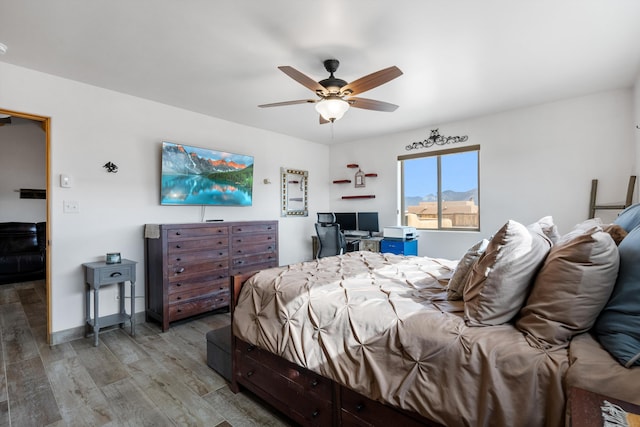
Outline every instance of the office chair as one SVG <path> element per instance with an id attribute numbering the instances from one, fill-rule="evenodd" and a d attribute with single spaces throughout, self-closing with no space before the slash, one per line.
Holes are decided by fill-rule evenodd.
<path id="1" fill-rule="evenodd" d="M 316 258 L 338 255 L 346 252 L 346 242 L 344 236 L 341 231 L 339 224 L 335 223 L 335 215 L 332 213 L 318 213 L 318 221 L 315 225 L 319 245 Z"/>

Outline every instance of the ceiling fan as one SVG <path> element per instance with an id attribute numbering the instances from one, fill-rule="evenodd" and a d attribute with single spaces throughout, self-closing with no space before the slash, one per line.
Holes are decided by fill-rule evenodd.
<path id="1" fill-rule="evenodd" d="M 307 103 L 314 103 L 316 110 L 320 115 L 320 124 L 338 121 L 350 107 L 372 110 L 390 112 L 395 111 L 399 106 L 390 103 L 354 96 L 384 84 L 398 77 L 403 74 L 401 70 L 395 66 L 383 69 L 360 78 L 350 83 L 333 76 L 338 68 L 340 62 L 336 59 L 328 59 L 323 62 L 326 70 L 330 73 L 329 77 L 318 82 L 290 66 L 280 66 L 279 69 L 296 81 L 311 90 L 317 95 L 319 99 L 309 99 L 288 101 L 259 105 L 262 108 Z"/>

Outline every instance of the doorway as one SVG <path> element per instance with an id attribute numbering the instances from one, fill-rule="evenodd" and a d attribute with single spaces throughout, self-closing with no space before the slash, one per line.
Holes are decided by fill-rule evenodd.
<path id="1" fill-rule="evenodd" d="M 47 321 L 46 332 L 46 339 L 49 344 L 51 343 L 51 292 L 50 288 L 51 282 L 51 255 L 50 246 L 51 224 L 51 217 L 50 213 L 51 207 L 50 187 L 51 189 L 50 176 L 50 134 L 51 118 L 49 117 L 8 110 L 0 108 L 0 117 L 4 118 L 0 123 L 9 127 L 12 120 L 28 120 L 36 122 L 41 128 L 45 135 L 45 196 L 45 214 L 46 228 L 45 232 L 46 252 L 46 267 L 45 276 L 46 302 L 46 317 Z"/>

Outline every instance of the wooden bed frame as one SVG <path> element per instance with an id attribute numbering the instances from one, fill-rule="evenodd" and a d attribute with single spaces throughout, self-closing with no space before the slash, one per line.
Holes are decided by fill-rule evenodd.
<path id="1" fill-rule="evenodd" d="M 236 394 L 242 387 L 250 391 L 297 423 L 303 426 L 383 426 L 394 425 L 411 427 L 416 426 L 440 426 L 416 413 L 395 408 L 370 399 L 347 388 L 330 379 L 321 376 L 269 352 L 256 347 L 237 338 L 232 334 L 231 348 L 232 356 L 232 375 L 231 390 Z M 233 315 L 240 291 L 245 281 L 256 272 L 231 276 L 231 317 L 233 323 Z"/>

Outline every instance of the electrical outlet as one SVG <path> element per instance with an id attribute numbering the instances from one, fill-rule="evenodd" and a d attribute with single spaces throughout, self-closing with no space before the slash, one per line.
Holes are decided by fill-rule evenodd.
<path id="1" fill-rule="evenodd" d="M 120 296 L 119 292 L 115 292 L 117 293 L 114 293 L 114 298 L 117 302 L 118 301 L 120 300 Z"/>
<path id="2" fill-rule="evenodd" d="M 66 213 L 79 213 L 79 202 L 77 201 L 66 201 L 66 199 L 63 203 L 63 212 Z"/>

